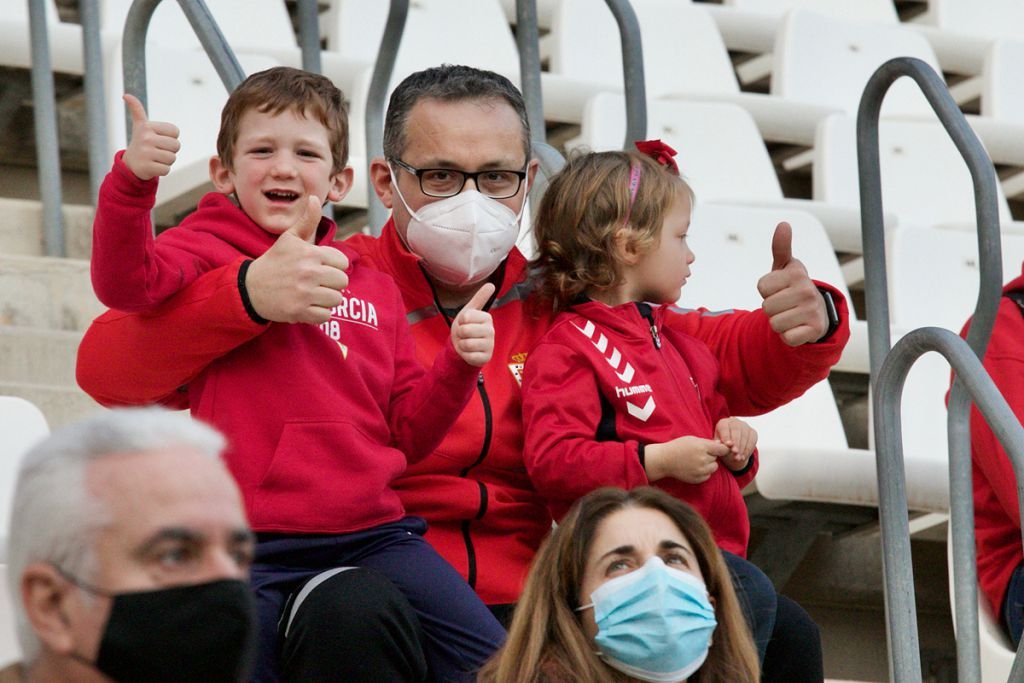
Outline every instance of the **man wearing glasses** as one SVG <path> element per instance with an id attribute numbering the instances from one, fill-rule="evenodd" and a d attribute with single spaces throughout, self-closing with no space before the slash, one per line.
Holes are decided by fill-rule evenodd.
<path id="1" fill-rule="evenodd" d="M 522 367 L 533 345 L 545 332 L 552 315 L 532 297 L 526 259 L 515 247 L 526 198 L 537 171 L 522 94 L 503 76 L 469 67 L 447 65 L 411 74 L 393 91 L 385 120 L 383 157 L 372 160 L 369 177 L 381 201 L 393 211 L 379 238 L 356 234 L 348 240 L 363 262 L 390 275 L 400 287 L 420 362 L 430 363 L 448 338 L 450 321 L 486 280 L 497 288 L 487 305 L 495 326 L 494 356 L 480 374 L 476 394 L 436 452 L 411 466 L 393 483 L 409 514 L 423 516 L 430 525 L 425 537 L 466 579 L 500 619 L 508 619 L 537 548 L 552 525 L 544 501 L 535 493 L 523 466 L 520 383 Z M 252 265 L 238 285 L 238 264 L 208 274 L 181 293 L 157 317 L 126 316 L 91 327 L 79 353 L 79 371 L 103 367 L 102 387 L 95 371 L 82 387 L 103 403 L 169 402 L 182 407 L 188 396 L 177 391 L 213 359 L 262 333 L 265 328 L 249 319 L 246 308 L 271 321 L 316 323 L 316 247 L 284 237 Z M 790 400 L 824 377 L 837 359 L 848 336 L 844 302 L 836 291 L 839 319 L 830 321 L 821 295 L 799 262 L 793 259 L 766 277 L 764 310 L 711 316 L 693 312 L 687 332 L 707 342 L 722 364 L 722 389 L 736 415 L 762 413 Z M 288 617 L 294 631 L 319 635 L 284 646 L 297 657 L 330 659 L 339 669 L 339 680 L 379 680 L 378 670 L 399 671 L 394 662 L 411 662 L 406 680 L 422 680 L 416 642 L 388 637 L 391 622 L 406 619 L 391 608 L 374 611 L 372 599 L 398 601 L 402 595 L 383 595 L 378 581 L 369 589 L 364 569 L 337 573 L 298 593 Z"/>

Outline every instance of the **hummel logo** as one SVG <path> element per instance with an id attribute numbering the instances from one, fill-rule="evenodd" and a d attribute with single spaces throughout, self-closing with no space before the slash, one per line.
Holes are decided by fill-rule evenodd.
<path id="1" fill-rule="evenodd" d="M 652 395 L 648 399 L 642 408 L 637 406 L 630 402 L 626 401 L 627 410 L 629 414 L 644 422 L 648 420 L 653 413 L 656 406 Z"/>
<path id="2" fill-rule="evenodd" d="M 613 369 L 617 377 L 624 383 L 629 384 L 635 375 L 634 369 L 629 362 L 624 362 L 624 366 L 620 373 L 619 368 L 623 361 L 622 354 L 616 347 L 612 346 L 610 355 L 604 355 L 609 345 L 609 341 L 603 333 L 598 333 L 593 322 L 588 320 L 583 328 L 573 323 L 573 326 L 588 338 L 606 361 Z"/>

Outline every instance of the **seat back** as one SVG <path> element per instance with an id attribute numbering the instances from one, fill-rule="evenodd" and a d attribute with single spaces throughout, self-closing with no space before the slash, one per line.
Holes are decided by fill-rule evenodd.
<path id="1" fill-rule="evenodd" d="M 846 0 L 724 0 L 723 5 L 734 7 L 738 11 L 782 16 L 791 9 L 800 8 L 849 21 L 871 21 L 894 24 L 900 21 L 892 0 L 860 0 L 853 2 Z"/>
<path id="2" fill-rule="evenodd" d="M 418 0 L 410 4 L 401 43 L 395 65 L 392 86 L 410 73 L 445 63 L 464 64 L 497 72 L 519 83 L 518 50 L 499 0 L 475 0 L 468 2 L 457 0 Z M 337 0 L 322 18 L 322 26 L 327 37 L 328 48 L 348 59 L 372 64 L 376 62 L 389 10 L 389 4 L 378 0 Z"/>
<path id="3" fill-rule="evenodd" d="M 969 34 L 991 39 L 1003 37 L 1020 39 L 1024 34 L 1024 4 L 1016 0 L 927 0 L 927 11 L 918 18 L 923 23 L 933 25 L 952 33 Z"/>
<path id="4" fill-rule="evenodd" d="M 3 556 L 0 566 L 0 665 L 16 660 L 21 655 L 16 634 L 13 603 L 7 587 L 7 564 L 6 555 L 13 493 L 21 461 L 26 452 L 49 434 L 49 427 L 41 411 L 29 401 L 16 397 L 0 396 L 0 433 L 4 434 L 0 446 L 0 546 Z"/>
<path id="5" fill-rule="evenodd" d="M 647 106 L 647 139 L 659 138 L 677 150 L 680 170 L 702 203 L 742 199 L 746 201 L 778 201 L 784 198 L 773 165 L 754 121 L 747 111 L 736 105 L 725 103 L 703 103 L 663 100 L 652 100 Z M 588 100 L 584 111 L 580 144 L 594 151 L 621 149 L 626 129 L 625 100 L 621 94 L 601 93 Z"/>
<path id="6" fill-rule="evenodd" d="M 975 224 L 975 209 L 970 172 L 949 136 L 938 122 L 882 120 L 879 127 L 879 145 L 883 206 L 884 210 L 898 216 L 901 225 L 932 226 L 954 223 Z M 859 207 L 859 184 L 856 149 L 856 123 L 854 118 L 837 115 L 825 119 L 817 129 L 813 170 L 813 193 L 815 199 L 840 206 Z M 1010 221 L 1009 207 L 997 183 L 999 215 L 1002 221 Z"/>
<path id="7" fill-rule="evenodd" d="M 682 0 L 634 0 L 633 5 L 641 29 L 646 92 L 648 99 L 683 93 L 737 93 L 739 87 L 728 53 L 714 20 L 704 8 Z M 620 33 L 612 14 L 603 0 L 563 0 L 552 16 L 550 71 L 577 81 L 607 85 L 611 91 L 623 90 L 623 71 Z"/>
<path id="8" fill-rule="evenodd" d="M 1024 125 L 1024 90 L 1019 86 L 1024 79 L 1024 32 L 1020 40 L 1012 40 L 1006 39 L 995 41 L 987 52 L 983 69 L 983 87 L 981 103 L 981 115 Z"/>
<path id="9" fill-rule="evenodd" d="M 268 49 L 297 48 L 297 43 L 287 8 L 283 0 L 210 0 L 206 4 L 219 28 L 235 52 L 258 52 Z M 200 49 L 200 42 L 177 2 L 166 0 L 158 5 L 152 17 L 147 35 L 147 44 L 154 43 L 177 49 Z M 116 35 L 120 35 L 133 0 L 100 0 L 101 24 L 104 30 Z"/>
<path id="10" fill-rule="evenodd" d="M 866 84 L 880 65 L 895 57 L 917 57 L 942 73 L 933 50 L 925 38 L 913 30 L 896 25 L 882 25 L 872 22 L 855 22 L 795 8 L 787 15 L 778 32 L 773 62 L 771 86 L 772 94 L 789 100 L 835 107 L 855 116 Z M 882 115 L 931 115 L 931 108 L 917 86 L 908 79 L 902 79 L 890 88 L 884 100 Z"/>

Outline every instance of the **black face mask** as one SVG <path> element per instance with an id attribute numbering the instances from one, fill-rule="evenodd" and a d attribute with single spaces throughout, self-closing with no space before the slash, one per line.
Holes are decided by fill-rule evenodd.
<path id="1" fill-rule="evenodd" d="M 248 585 L 244 581 L 228 579 L 155 590 L 110 594 L 68 576 L 69 580 L 87 591 L 114 599 L 95 663 L 76 657 L 119 683 L 181 683 L 185 682 L 234 683 L 246 679 L 254 658 L 256 645 L 256 622 L 254 601 Z"/>

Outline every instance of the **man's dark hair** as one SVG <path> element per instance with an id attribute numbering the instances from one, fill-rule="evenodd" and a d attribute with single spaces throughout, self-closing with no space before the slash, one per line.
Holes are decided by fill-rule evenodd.
<path id="1" fill-rule="evenodd" d="M 403 80 L 392 93 L 385 118 L 383 149 L 385 157 L 389 159 L 401 158 L 406 143 L 405 134 L 409 114 L 416 103 L 425 98 L 430 98 L 450 102 L 469 100 L 501 99 L 508 103 L 517 114 L 522 124 L 524 153 L 527 161 L 531 158 L 530 147 L 530 131 L 524 99 L 521 93 L 509 79 L 494 72 L 461 65 L 446 64 L 414 73 Z"/>

